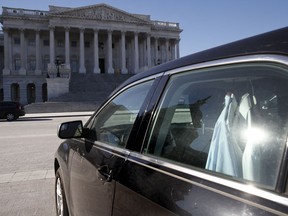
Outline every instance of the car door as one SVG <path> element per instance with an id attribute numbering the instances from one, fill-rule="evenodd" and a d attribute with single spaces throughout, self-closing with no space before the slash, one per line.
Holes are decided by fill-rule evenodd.
<path id="1" fill-rule="evenodd" d="M 241 58 L 241 64 L 225 64 L 224 60 L 220 66 L 206 64 L 204 69 L 194 67 L 176 70 L 171 73 L 167 72 L 165 77 L 169 79 L 160 97 L 155 110 L 150 114 L 151 120 L 147 122 L 143 149 L 139 152 L 135 151 L 131 152 L 127 161 L 123 167 L 119 183 L 117 182 L 113 215 L 145 215 L 231 215 L 287 215 L 288 211 L 287 189 L 285 191 L 287 167 L 283 157 L 286 151 L 288 106 L 288 71 L 287 66 L 267 61 L 259 61 L 261 55 L 256 58 Z"/>
<path id="2" fill-rule="evenodd" d="M 103 216 L 112 214 L 112 206 L 114 197 L 115 183 L 122 168 L 130 152 L 125 148 L 133 126 L 135 125 L 135 121 L 141 108 L 144 104 L 145 99 L 152 86 L 153 80 L 142 82 L 121 90 L 106 103 L 85 126 L 87 133 L 84 139 L 77 140 L 73 147 L 75 152 L 72 159 L 70 177 L 70 198 L 73 212 L 72 215 L 99 215 Z"/>

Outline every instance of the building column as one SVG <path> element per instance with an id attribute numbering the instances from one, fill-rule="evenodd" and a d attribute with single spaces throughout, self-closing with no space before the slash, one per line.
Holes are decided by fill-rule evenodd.
<path id="1" fill-rule="evenodd" d="M 151 35 L 149 34 L 147 34 L 147 64 L 148 68 L 151 68 Z"/>
<path id="2" fill-rule="evenodd" d="M 139 47 L 138 34 L 140 33 L 136 32 L 134 34 L 134 72 L 135 74 L 139 72 Z"/>
<path id="3" fill-rule="evenodd" d="M 98 39 L 98 29 L 94 29 L 94 72 L 95 74 L 99 74 L 100 73 L 99 62 L 99 51 L 98 42 L 99 44 Z"/>
<path id="4" fill-rule="evenodd" d="M 176 58 L 178 59 L 180 56 L 180 50 L 179 46 L 180 40 L 179 38 L 176 42 Z"/>
<path id="5" fill-rule="evenodd" d="M 155 65 L 157 65 L 161 63 L 158 61 L 159 59 L 158 44 L 158 37 L 155 37 L 155 44 L 154 42 L 155 48 Z"/>
<path id="6" fill-rule="evenodd" d="M 112 46 L 112 30 L 108 30 L 108 38 L 107 42 L 108 54 L 108 74 L 112 74 L 114 73 L 113 62 Z"/>
<path id="7" fill-rule="evenodd" d="M 65 68 L 70 70 L 70 40 L 69 31 L 69 27 L 66 27 L 65 30 Z"/>
<path id="8" fill-rule="evenodd" d="M 165 54 L 166 54 L 165 58 L 166 58 L 165 62 L 167 62 L 171 59 L 168 58 L 170 57 L 169 54 L 169 40 L 167 37 L 165 40 Z"/>
<path id="9" fill-rule="evenodd" d="M 36 31 L 36 48 L 35 46 L 36 50 L 36 63 L 35 74 L 37 75 L 41 75 L 41 59 L 40 44 L 40 31 L 38 28 Z"/>
<path id="10" fill-rule="evenodd" d="M 125 34 L 126 32 L 125 31 L 121 31 L 121 73 L 123 74 L 127 74 L 128 72 L 127 68 L 126 67 L 126 48 L 125 43 L 126 45 Z"/>
<path id="11" fill-rule="evenodd" d="M 8 28 L 3 28 L 4 34 L 4 64 L 3 75 L 9 75 L 10 73 L 10 69 L 11 69 L 10 67 L 9 60 L 11 56 L 10 57 L 10 52 L 9 47 L 10 49 L 10 44 L 9 33 Z"/>
<path id="12" fill-rule="evenodd" d="M 13 54 L 12 49 L 12 45 L 13 47 L 12 42 L 13 39 L 10 35 L 8 38 L 8 46 L 9 54 L 9 58 L 8 62 L 9 60 L 9 64 L 8 68 L 10 71 L 10 73 L 13 69 L 13 59 L 12 52 Z"/>
<path id="13" fill-rule="evenodd" d="M 84 28 L 80 28 L 80 66 L 79 73 L 86 73 L 85 62 L 85 57 L 84 42 L 84 30 L 85 30 Z"/>
<path id="14" fill-rule="evenodd" d="M 50 46 L 50 65 L 49 67 L 50 69 L 55 68 L 55 47 L 54 32 L 54 27 L 52 26 L 48 27 L 50 28 L 50 44 L 49 42 Z"/>
<path id="15" fill-rule="evenodd" d="M 175 48 L 176 44 L 175 46 L 175 41 L 174 39 L 171 43 L 171 51 L 170 52 L 171 58 L 173 61 L 176 57 L 175 51 L 176 52 Z"/>
<path id="16" fill-rule="evenodd" d="M 20 50 L 21 66 L 19 72 L 20 75 L 26 75 L 26 52 L 25 54 L 26 48 L 25 50 L 26 46 L 25 41 L 24 29 L 20 29 Z"/>

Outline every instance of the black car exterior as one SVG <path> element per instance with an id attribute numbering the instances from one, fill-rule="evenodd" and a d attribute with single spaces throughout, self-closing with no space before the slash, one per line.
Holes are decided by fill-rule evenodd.
<path id="1" fill-rule="evenodd" d="M 18 116 L 24 116 L 25 114 L 25 110 L 23 105 L 18 102 L 6 101 L 2 101 L 4 102 L 0 102 L 0 119 L 6 119 L 9 121 L 16 120 L 20 117 Z"/>
<path id="2" fill-rule="evenodd" d="M 181 58 L 136 75 L 122 84 L 83 126 L 81 121 L 67 122 L 59 125 L 58 136 L 65 140 L 56 152 L 54 165 L 56 177 L 55 191 L 57 215 L 194 215 L 288 215 L 287 160 L 288 102 L 288 27 Z"/>

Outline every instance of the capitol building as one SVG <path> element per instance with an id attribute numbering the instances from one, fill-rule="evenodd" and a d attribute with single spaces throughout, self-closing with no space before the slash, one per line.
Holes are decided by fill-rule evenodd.
<path id="1" fill-rule="evenodd" d="M 121 10 L 106 4 L 97 4 L 89 6 L 74 8 L 50 6 L 48 11 L 2 7 L 2 13 L 0 20 L 2 27 L 0 34 L 0 100 L 13 101 L 18 101 L 24 104 L 47 101 L 62 94 L 69 92 L 71 79 L 78 74 L 99 77 L 106 74 L 113 76 L 132 75 L 148 69 L 154 66 L 179 58 L 179 46 L 181 29 L 179 23 L 151 20 L 150 15 L 134 14 Z"/>

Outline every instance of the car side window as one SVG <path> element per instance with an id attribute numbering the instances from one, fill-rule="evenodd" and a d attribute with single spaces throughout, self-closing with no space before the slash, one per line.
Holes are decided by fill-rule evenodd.
<path id="1" fill-rule="evenodd" d="M 154 118 L 149 129 L 149 135 L 146 141 L 146 147 L 143 153 L 189 167 L 196 167 L 229 178 L 257 184 L 259 186 L 271 189 L 275 188 L 286 142 L 287 130 L 288 102 L 288 71 L 275 65 L 261 63 L 263 64 L 247 64 L 221 67 L 196 71 L 189 71 L 177 74 L 171 76 L 159 104 Z"/>
<path id="2" fill-rule="evenodd" d="M 120 147 L 124 147 L 127 143 L 129 136 L 138 113 L 152 85 L 153 81 L 152 80 L 137 85 L 129 88 L 122 92 L 109 102 L 100 112 L 95 118 L 92 125 L 92 129 L 96 131 L 96 140 L 108 144 L 114 145 Z"/>

